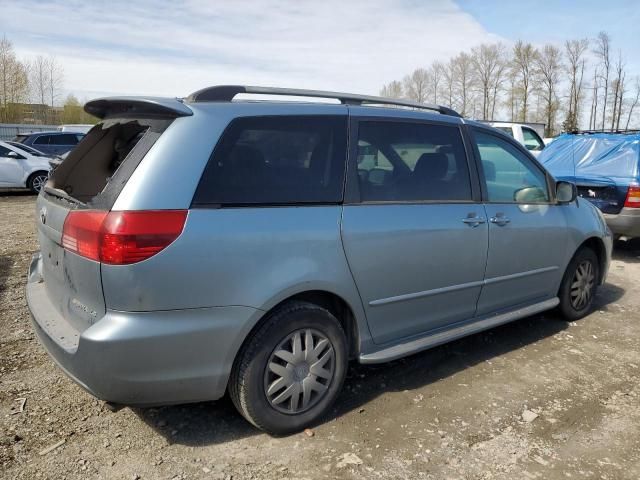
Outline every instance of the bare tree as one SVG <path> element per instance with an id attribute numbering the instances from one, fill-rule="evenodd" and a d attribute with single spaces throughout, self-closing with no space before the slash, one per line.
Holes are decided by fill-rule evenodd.
<path id="1" fill-rule="evenodd" d="M 474 69 L 474 74 L 481 93 L 482 115 L 482 119 L 486 120 L 492 118 L 498 86 L 503 80 L 505 68 L 505 46 L 497 42 L 497 44 L 483 44 L 472 49 L 471 57 Z"/>
<path id="2" fill-rule="evenodd" d="M 454 59 L 450 59 L 447 63 L 443 65 L 442 71 L 444 82 L 444 94 L 446 106 L 453 108 L 454 100 L 453 98 L 454 94 L 455 72 L 455 64 Z"/>
<path id="3" fill-rule="evenodd" d="M 602 30 L 595 39 L 596 45 L 594 52 L 600 61 L 602 66 L 603 90 L 602 123 L 601 129 L 604 129 L 605 125 L 606 111 L 607 105 L 609 81 L 610 67 L 610 36 Z"/>
<path id="4" fill-rule="evenodd" d="M 596 129 L 597 117 L 598 97 L 598 93 L 599 83 L 598 85 L 599 75 L 597 66 L 594 70 L 592 89 L 592 101 L 590 111 L 589 125 L 589 129 Z"/>
<path id="5" fill-rule="evenodd" d="M 395 98 L 403 98 L 403 91 L 402 82 L 394 80 L 388 84 L 383 86 L 379 94 L 384 97 Z"/>
<path id="6" fill-rule="evenodd" d="M 429 89 L 429 73 L 426 69 L 420 68 L 415 70 L 411 75 L 407 75 L 403 80 L 403 86 L 405 94 L 409 99 L 419 102 L 424 102 L 426 101 Z"/>
<path id="7" fill-rule="evenodd" d="M 431 90 L 432 94 L 431 98 L 434 104 L 438 104 L 439 102 L 438 98 L 441 87 L 441 85 L 444 80 L 444 66 L 441 62 L 437 61 L 430 66 L 429 71 L 431 82 Z"/>
<path id="8" fill-rule="evenodd" d="M 46 106 L 47 95 L 47 91 L 49 83 L 48 75 L 49 75 L 48 59 L 40 55 L 33 60 L 30 71 L 31 75 L 31 80 L 32 94 L 35 100 L 41 104 Z"/>
<path id="9" fill-rule="evenodd" d="M 0 41 L 0 104 L 6 108 L 8 103 L 18 102 L 24 100 L 28 89 L 28 80 L 26 67 L 16 57 L 11 43 L 5 36 Z"/>
<path id="10" fill-rule="evenodd" d="M 557 95 L 557 91 L 563 66 L 562 63 L 562 55 L 560 49 L 555 46 L 548 44 L 543 47 L 536 59 L 535 64 L 540 84 L 541 95 L 543 102 L 543 107 L 546 123 L 546 136 L 552 136 L 555 132 L 555 119 L 559 104 Z"/>
<path id="11" fill-rule="evenodd" d="M 518 86 L 521 96 L 521 120 L 527 122 L 529 99 L 534 82 L 535 72 L 533 66 L 539 52 L 529 43 L 525 43 L 520 40 L 514 46 L 513 51 L 512 68 L 519 84 Z"/>
<path id="12" fill-rule="evenodd" d="M 569 103 L 567 116 L 563 124 L 563 128 L 568 131 L 575 130 L 578 128 L 580 116 L 580 109 L 582 98 L 583 79 L 586 62 L 584 56 L 589 44 L 589 39 L 580 39 L 565 41 L 565 54 L 567 61 L 566 67 L 569 79 Z"/>
<path id="13" fill-rule="evenodd" d="M 612 81 L 613 105 L 611 124 L 611 129 L 614 130 L 617 123 L 619 126 L 619 117 L 621 113 L 621 109 L 624 98 L 624 83 L 625 75 L 624 67 L 625 65 L 622 58 L 622 54 L 620 51 L 616 65 L 616 78 Z"/>
<path id="14" fill-rule="evenodd" d="M 629 109 L 625 129 L 629 129 L 629 126 L 632 116 L 634 110 L 640 101 L 640 76 L 636 76 L 635 81 L 635 97 L 631 103 Z"/>
<path id="15" fill-rule="evenodd" d="M 54 57 L 49 57 L 47 64 L 48 69 L 47 76 L 47 88 L 50 101 L 50 106 L 53 107 L 56 100 L 59 96 L 61 92 L 63 80 L 63 73 L 62 68 Z"/>
<path id="16" fill-rule="evenodd" d="M 453 86 L 456 98 L 456 106 L 462 116 L 467 115 L 473 102 L 472 102 L 474 82 L 473 67 L 473 63 L 470 55 L 464 52 L 462 52 L 452 60 Z"/>

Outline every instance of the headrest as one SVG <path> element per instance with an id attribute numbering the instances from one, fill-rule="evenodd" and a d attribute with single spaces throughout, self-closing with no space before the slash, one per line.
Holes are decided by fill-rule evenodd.
<path id="1" fill-rule="evenodd" d="M 447 156 L 443 153 L 435 152 L 437 153 L 425 153 L 420 156 L 414 168 L 414 174 L 422 178 L 441 179 L 447 174 L 449 167 L 449 161 Z"/>

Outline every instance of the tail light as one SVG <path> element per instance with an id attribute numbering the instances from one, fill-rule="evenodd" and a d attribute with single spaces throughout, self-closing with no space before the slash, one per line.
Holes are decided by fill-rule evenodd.
<path id="1" fill-rule="evenodd" d="M 636 208 L 640 208 L 640 186 L 630 186 L 628 189 L 627 196 L 624 205 L 624 207 Z"/>
<path id="2" fill-rule="evenodd" d="M 119 265 L 136 263 L 149 258 L 166 248 L 182 233 L 187 215 L 187 210 L 143 211 L 117 211 L 107 212 L 92 210 L 71 211 L 65 220 L 62 237 L 62 245 L 65 249 L 87 258 L 107 264 Z"/>

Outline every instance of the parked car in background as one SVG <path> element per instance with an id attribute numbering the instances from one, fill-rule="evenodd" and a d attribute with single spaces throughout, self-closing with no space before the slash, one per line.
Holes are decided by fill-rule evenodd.
<path id="1" fill-rule="evenodd" d="M 32 192 L 38 193 L 47 180 L 50 167 L 50 158 L 40 155 L 35 155 L 21 148 L 19 148 L 7 142 L 0 141 L 0 187 L 5 188 L 29 188 Z"/>
<path id="2" fill-rule="evenodd" d="M 401 100 L 339 93 L 257 87 L 221 86 L 199 90 L 184 100 L 122 97 L 94 100 L 84 105 L 87 112 L 104 119 L 103 129 L 90 132 L 56 169 L 36 202 L 40 250 L 31 263 L 26 291 L 36 333 L 63 370 L 96 397 L 122 404 L 152 405 L 219 399 L 227 391 L 240 413 L 254 425 L 271 433 L 287 433 L 303 429 L 326 414 L 342 388 L 350 358 L 368 364 L 393 360 L 483 330 L 556 307 L 571 321 L 589 313 L 596 289 L 605 280 L 613 241 L 599 210 L 576 195 L 575 185 L 555 181 L 519 142 L 490 127 L 464 119 L 450 108 Z M 336 99 L 341 104 L 239 100 L 238 93 Z M 405 105 L 413 110 L 371 105 Z"/>
<path id="3" fill-rule="evenodd" d="M 60 155 L 73 149 L 84 136 L 84 133 L 76 132 L 75 133 L 67 132 L 51 131 L 53 132 L 41 132 L 19 135 L 13 140 L 34 148 L 48 155 Z"/>
<path id="4" fill-rule="evenodd" d="M 640 237 L 640 131 L 618 132 L 606 132 L 584 131 L 585 132 L 566 133 L 556 138 L 543 152 L 539 159 L 557 179 L 571 181 L 577 185 L 579 195 L 597 206 L 603 213 L 608 225 L 616 236 Z"/>
<path id="5" fill-rule="evenodd" d="M 71 132 L 82 133 L 86 134 L 95 125 L 89 124 L 68 124 L 66 125 L 60 125 L 57 130 L 64 132 Z"/>
<path id="6" fill-rule="evenodd" d="M 530 151 L 536 158 L 545 147 L 545 143 L 540 135 L 532 126 L 518 123 L 502 122 L 485 122 L 488 124 L 504 132 L 512 137 L 529 151 Z"/>

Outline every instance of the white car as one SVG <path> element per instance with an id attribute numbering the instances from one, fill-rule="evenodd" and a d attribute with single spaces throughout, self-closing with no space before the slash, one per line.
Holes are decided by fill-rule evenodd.
<path id="1" fill-rule="evenodd" d="M 0 141 L 0 188 L 28 188 L 35 193 L 38 193 L 47 181 L 49 172 L 51 168 L 50 162 L 51 158 L 44 156 L 37 156 L 23 149 L 14 146 L 6 142 Z"/>
<path id="2" fill-rule="evenodd" d="M 524 124 L 505 122 L 487 122 L 489 125 L 502 131 L 513 137 L 516 141 L 520 143 L 536 157 L 538 157 L 539 153 L 544 149 L 545 143 L 538 132 L 530 126 Z"/>

